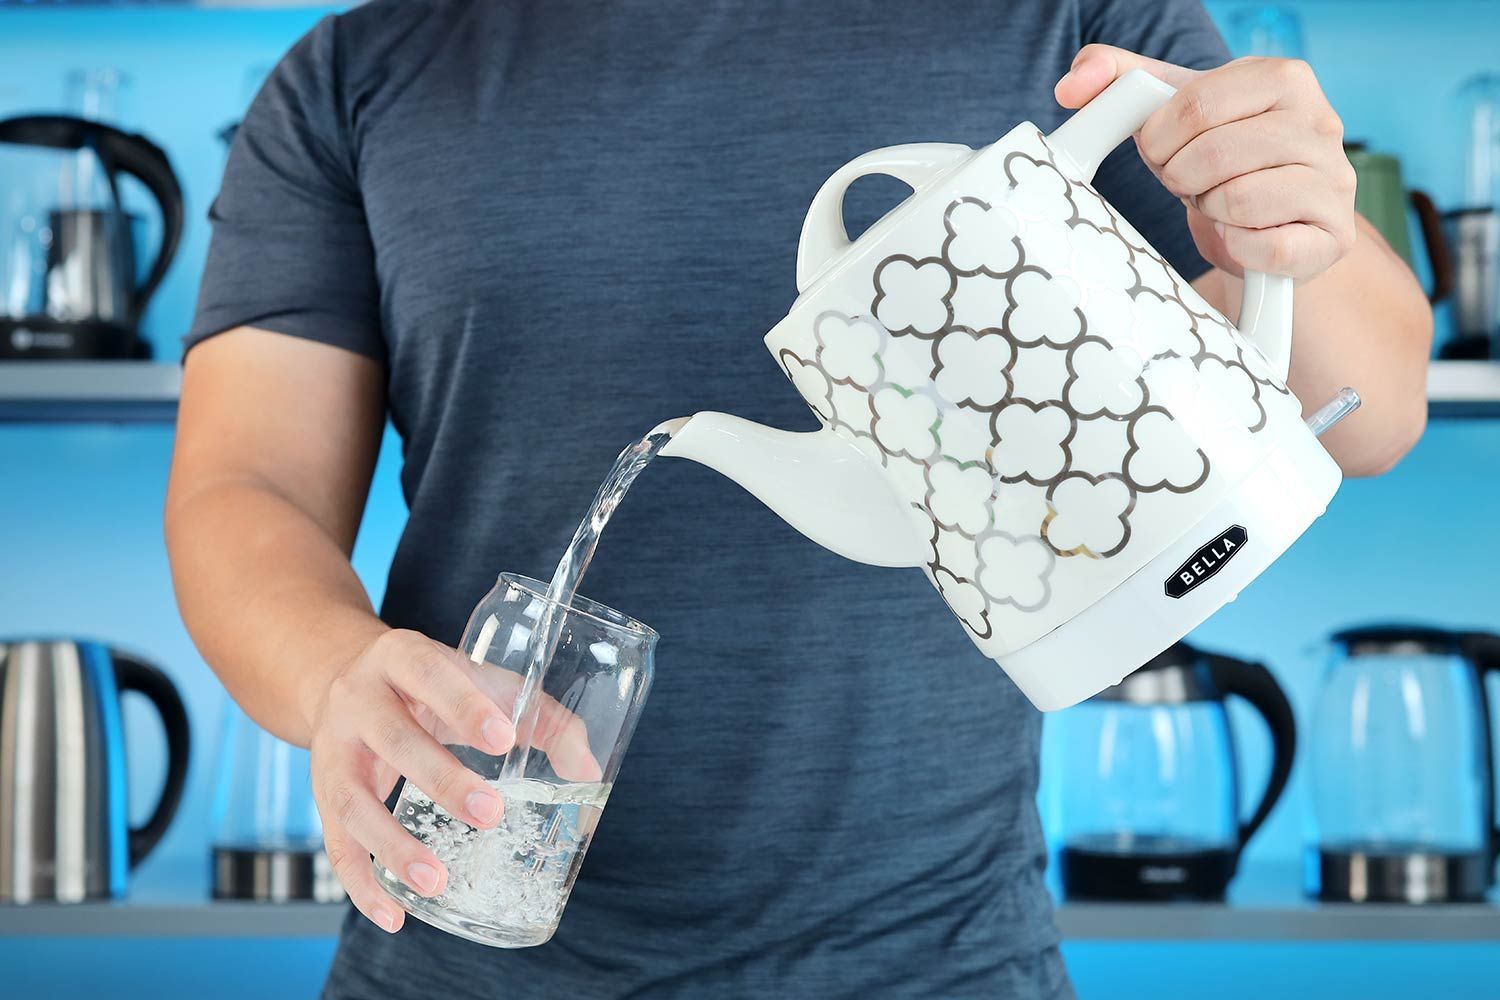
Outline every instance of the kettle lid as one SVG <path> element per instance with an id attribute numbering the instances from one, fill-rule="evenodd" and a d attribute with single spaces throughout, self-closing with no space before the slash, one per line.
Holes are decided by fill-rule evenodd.
<path id="1" fill-rule="evenodd" d="M 1404 654 L 1411 655 L 1432 654 L 1443 655 L 1464 653 L 1465 633 L 1411 623 L 1383 623 L 1349 628 L 1335 633 L 1330 637 L 1333 642 L 1344 647 L 1349 656 Z"/>
<path id="2" fill-rule="evenodd" d="M 1117 684 L 1094 696 L 1095 701 L 1115 701 L 1141 705 L 1165 705 L 1220 700 L 1222 696 L 1199 650 L 1185 642 L 1178 642 L 1144 664 Z"/>

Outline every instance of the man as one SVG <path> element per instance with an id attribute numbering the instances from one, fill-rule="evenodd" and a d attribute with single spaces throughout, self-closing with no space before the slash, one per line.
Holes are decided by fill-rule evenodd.
<path id="1" fill-rule="evenodd" d="M 167 523 L 182 611 L 206 658 L 258 722 L 310 749 L 329 855 L 354 900 L 326 996 L 570 998 L 1069 997 L 1042 877 L 1044 851 L 1034 804 L 1039 716 L 954 623 L 921 574 L 857 566 L 810 545 L 739 490 L 692 463 L 656 462 L 619 512 L 584 589 L 662 632 L 655 687 L 560 931 L 546 947 L 492 952 L 412 921 L 372 881 L 369 855 L 427 895 L 441 892 L 447 872 L 381 806 L 400 773 L 475 826 L 493 826 L 503 804 L 427 734 L 437 719 L 497 754 L 514 735 L 502 709 L 477 696 L 448 649 L 498 570 L 546 577 L 615 452 L 661 420 L 713 407 L 792 429 L 811 420 L 759 342 L 788 305 L 800 217 L 820 181 L 854 154 L 891 143 L 937 139 L 983 145 L 1023 118 L 1048 130 L 1127 70 L 1141 65 L 1181 89 L 1100 172 L 1096 185 L 1205 296 L 1233 316 L 1244 267 L 1300 278 L 1292 387 L 1315 406 L 1345 383 L 1360 387 L 1366 407 L 1324 440 L 1350 475 L 1385 470 L 1421 435 L 1430 316 L 1410 273 L 1353 210 L 1353 176 L 1340 147 L 1341 124 L 1303 63 L 1227 58 L 1197 0 L 1014 0 L 1008 3 L 570 2 L 379 0 L 318 26 L 283 61 L 245 119 L 212 215 L 216 232 L 188 356 Z M 377 618 L 348 562 L 386 414 L 404 437 L 403 487 L 411 512 Z M 850 196 L 850 218 L 864 225 L 900 199 L 898 189 L 862 182 Z"/>

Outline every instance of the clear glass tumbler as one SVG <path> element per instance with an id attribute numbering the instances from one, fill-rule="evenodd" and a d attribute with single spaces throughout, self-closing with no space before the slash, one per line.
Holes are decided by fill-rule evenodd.
<path id="1" fill-rule="evenodd" d="M 517 744 L 507 755 L 497 757 L 457 742 L 439 726 L 436 736 L 467 766 L 484 777 L 505 801 L 504 816 L 495 828 L 483 831 L 455 818 L 411 782 L 406 783 L 394 811 L 402 826 L 433 850 L 449 871 L 445 893 L 428 899 L 409 888 L 391 871 L 376 863 L 376 878 L 409 913 L 440 929 L 490 946 L 518 948 L 543 944 L 554 934 L 650 686 L 657 633 L 636 620 L 586 598 L 576 597 L 567 606 L 550 602 L 542 582 L 506 573 L 470 616 L 460 647 L 474 666 L 480 686 L 514 718 Z M 548 630 L 555 644 L 539 686 L 524 690 L 535 632 Z"/>

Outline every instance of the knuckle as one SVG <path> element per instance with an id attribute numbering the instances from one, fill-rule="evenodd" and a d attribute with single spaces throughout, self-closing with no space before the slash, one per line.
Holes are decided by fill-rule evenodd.
<path id="1" fill-rule="evenodd" d="M 1177 157 L 1165 165 L 1161 171 L 1161 181 L 1173 194 L 1185 194 L 1192 193 L 1190 189 L 1192 174 L 1185 164 L 1179 162 L 1181 158 Z"/>
<path id="2" fill-rule="evenodd" d="M 1202 142 L 1201 155 L 1205 163 L 1210 167 L 1216 169 L 1221 169 L 1229 162 L 1231 155 L 1231 150 L 1228 143 L 1220 139 L 1205 137 Z"/>
<path id="3" fill-rule="evenodd" d="M 1284 82 L 1291 85 L 1302 85 L 1314 80 L 1315 75 L 1309 63 L 1302 59 L 1282 59 L 1278 61 L 1277 71 Z"/>
<path id="4" fill-rule="evenodd" d="M 331 868 L 343 877 L 352 865 L 357 864 L 356 852 L 352 851 L 342 840 L 331 840 L 325 843 L 325 850 Z"/>
<path id="5" fill-rule="evenodd" d="M 1182 99 L 1178 112 L 1178 120 L 1195 134 L 1200 133 L 1208 128 L 1212 124 L 1214 111 L 1212 100 L 1202 87 L 1189 87 L 1180 92 Z"/>
<path id="6" fill-rule="evenodd" d="M 1329 140 L 1342 140 L 1344 133 L 1344 127 L 1341 117 L 1330 108 L 1324 108 L 1313 116 L 1312 127 L 1315 134 L 1322 138 Z"/>
<path id="7" fill-rule="evenodd" d="M 1253 185 L 1242 179 L 1234 179 L 1222 185 L 1223 206 L 1226 217 L 1225 221 L 1242 226 L 1248 226 L 1254 221 L 1257 201 Z"/>
<path id="8" fill-rule="evenodd" d="M 1096 55 L 1100 55 L 1110 51 L 1110 46 L 1100 43 L 1089 43 L 1081 48 L 1074 59 L 1072 65 L 1076 66 L 1080 63 Z"/>
<path id="9" fill-rule="evenodd" d="M 1286 273 L 1294 261 L 1294 248 L 1291 240 L 1286 236 L 1278 234 L 1271 237 L 1267 245 L 1265 254 L 1267 269 L 1274 273 Z"/>
<path id="10" fill-rule="evenodd" d="M 1357 233 L 1353 225 L 1339 227 L 1334 234 L 1337 248 L 1340 257 L 1350 252 L 1354 247 L 1357 240 Z"/>
<path id="11" fill-rule="evenodd" d="M 327 697 L 328 702 L 332 704 L 341 704 L 355 699 L 359 684 L 349 672 L 340 672 L 329 685 Z"/>
<path id="12" fill-rule="evenodd" d="M 450 663 L 441 651 L 428 644 L 421 650 L 411 656 L 411 667 L 415 682 L 422 688 L 430 688 L 438 683 L 450 668 Z"/>
<path id="13" fill-rule="evenodd" d="M 466 720 L 476 728 L 482 725 L 489 714 L 487 706 L 487 700 L 475 689 L 471 687 L 459 693 L 452 703 L 452 713 L 457 719 Z"/>
<path id="14" fill-rule="evenodd" d="M 431 780 L 431 788 L 426 790 L 435 798 L 439 800 L 450 799 L 467 783 L 469 773 L 465 768 L 454 766 L 443 766 L 436 771 Z"/>
<path id="15" fill-rule="evenodd" d="M 357 816 L 359 803 L 359 795 L 357 789 L 346 783 L 339 783 L 333 788 L 329 795 L 329 801 L 335 817 L 340 826 L 348 827 Z"/>
<path id="16" fill-rule="evenodd" d="M 392 715 L 378 722 L 376 730 L 376 739 L 384 756 L 393 763 L 406 760 L 412 751 L 415 737 L 411 723 L 398 715 Z"/>
<path id="17" fill-rule="evenodd" d="M 1358 182 L 1358 175 L 1352 165 L 1346 160 L 1334 168 L 1331 179 L 1335 191 L 1343 195 L 1351 197 L 1357 192 Z"/>
<path id="18" fill-rule="evenodd" d="M 383 659 L 393 656 L 399 656 L 403 650 L 410 649 L 417 634 L 408 629 L 391 629 L 381 634 L 370 646 L 370 654 Z"/>

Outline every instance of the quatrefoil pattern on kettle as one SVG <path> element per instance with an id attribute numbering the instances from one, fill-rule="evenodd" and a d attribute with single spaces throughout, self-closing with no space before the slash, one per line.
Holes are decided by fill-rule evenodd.
<path id="1" fill-rule="evenodd" d="M 1132 521 L 1143 496 L 1194 493 L 1210 478 L 1211 460 L 1152 393 L 1147 371 L 1153 365 L 1190 365 L 1237 433 L 1254 435 L 1268 425 L 1268 406 L 1296 404 L 1259 352 L 1245 343 L 1092 188 L 1065 177 L 1040 135 L 1002 160 L 1008 188 L 1004 199 L 955 198 L 945 207 L 942 238 L 925 255 L 890 253 L 875 265 L 867 311 L 850 314 L 827 309 L 814 319 L 815 350 L 779 350 L 781 364 L 822 421 L 854 439 L 886 467 L 931 543 L 929 574 L 966 627 L 981 641 L 992 638 L 997 608 L 1032 614 L 1048 607 L 1055 575 L 1066 560 L 1131 559 Z"/>

